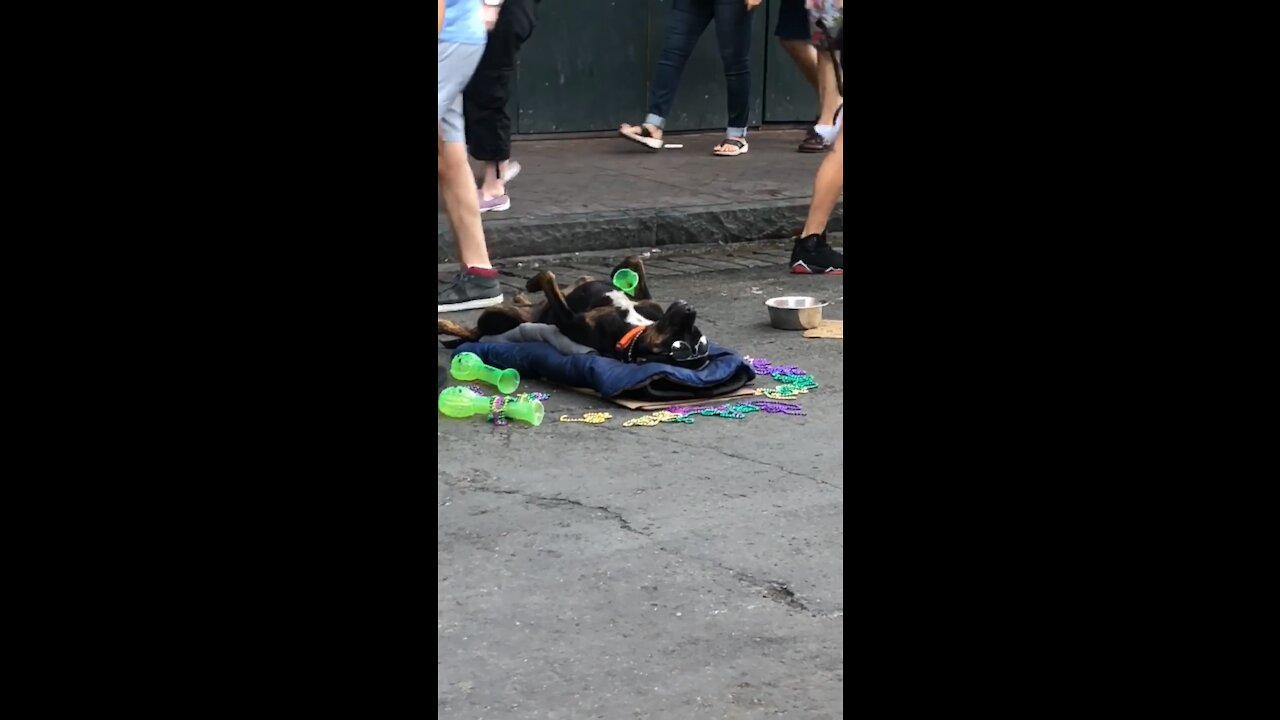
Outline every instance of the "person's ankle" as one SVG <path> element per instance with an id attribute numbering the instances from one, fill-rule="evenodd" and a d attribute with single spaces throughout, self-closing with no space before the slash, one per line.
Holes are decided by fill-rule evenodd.
<path id="1" fill-rule="evenodd" d="M 500 197 L 505 195 L 505 187 L 503 183 L 498 182 L 486 183 L 482 185 L 481 192 L 484 199 L 488 200 Z"/>
<path id="2" fill-rule="evenodd" d="M 834 141 L 838 131 L 835 125 L 818 124 L 814 126 L 814 132 L 820 137 L 826 145 L 831 145 Z"/>

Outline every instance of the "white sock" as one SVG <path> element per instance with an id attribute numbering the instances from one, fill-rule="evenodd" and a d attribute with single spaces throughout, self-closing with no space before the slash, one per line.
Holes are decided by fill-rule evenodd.
<path id="1" fill-rule="evenodd" d="M 814 128 L 815 132 L 823 138 L 824 143 L 829 144 L 834 142 L 837 132 L 837 125 L 815 125 Z"/>

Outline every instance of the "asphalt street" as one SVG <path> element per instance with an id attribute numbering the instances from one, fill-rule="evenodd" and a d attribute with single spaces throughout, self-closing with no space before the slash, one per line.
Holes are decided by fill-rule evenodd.
<path id="1" fill-rule="evenodd" d="M 844 278 L 787 274 L 785 245 L 756 244 L 656 253 L 647 258 L 650 286 L 659 301 L 688 300 L 698 311 L 698 325 L 712 341 L 749 356 L 804 368 L 820 386 L 797 399 L 806 416 L 753 413 L 740 420 L 699 416 L 693 424 L 623 427 L 624 420 L 644 414 L 527 378 L 520 390 L 547 392 L 546 421 L 537 428 L 518 423 L 496 428 L 481 418 L 454 420 L 438 414 L 438 710 L 440 718 L 586 718 L 623 719 L 800 718 L 816 720 L 843 718 L 843 372 L 844 340 L 814 339 L 769 327 L 764 299 L 801 293 L 832 301 L 824 317 L 843 320 Z M 553 268 L 563 284 L 617 260 L 619 254 L 512 261 L 502 266 L 509 294 L 540 268 Z M 606 411 L 614 417 L 601 425 L 558 423 L 559 416 Z M 448 314 L 448 318 L 470 324 L 480 311 Z M 776 386 L 769 377 L 759 377 L 757 386 Z M 447 365 L 449 352 L 440 348 L 437 360 Z"/>

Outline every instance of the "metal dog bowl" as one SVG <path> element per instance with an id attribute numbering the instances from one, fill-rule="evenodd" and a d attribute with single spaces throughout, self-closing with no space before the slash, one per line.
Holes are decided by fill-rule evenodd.
<path id="1" fill-rule="evenodd" d="M 765 301 L 769 313 L 771 325 L 776 328 L 787 330 L 804 330 L 818 327 L 822 319 L 822 308 L 829 304 L 808 296 L 783 296 L 769 299 Z"/>

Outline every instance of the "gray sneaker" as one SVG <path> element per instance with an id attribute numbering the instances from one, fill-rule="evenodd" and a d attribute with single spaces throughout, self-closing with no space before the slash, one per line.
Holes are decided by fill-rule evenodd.
<path id="1" fill-rule="evenodd" d="M 438 312 L 451 312 L 488 307 L 504 302 L 498 278 L 486 278 L 469 273 L 464 270 L 457 275 L 451 284 L 438 294 Z"/>

